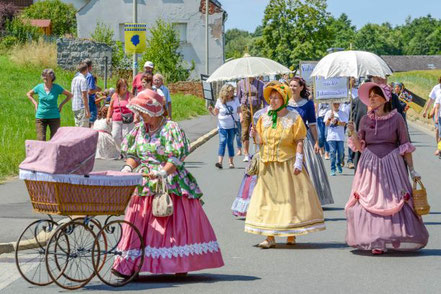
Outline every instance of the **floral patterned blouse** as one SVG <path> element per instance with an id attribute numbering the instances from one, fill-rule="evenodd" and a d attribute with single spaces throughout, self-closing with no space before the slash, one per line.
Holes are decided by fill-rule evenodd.
<path id="1" fill-rule="evenodd" d="M 184 132 L 175 121 L 167 121 L 160 130 L 151 135 L 147 131 L 144 122 L 138 123 L 130 133 L 125 138 L 122 143 L 121 150 L 128 158 L 132 158 L 140 164 L 140 172 L 148 174 L 152 170 L 161 170 L 168 161 L 176 166 L 176 171 L 167 177 L 167 187 L 170 194 L 174 194 L 178 196 L 183 196 L 195 199 L 202 197 L 202 193 L 194 177 L 186 170 L 183 162 L 185 158 L 189 153 L 190 144 Z M 138 196 L 153 196 L 155 192 L 157 181 L 144 178 L 143 183 L 135 192 Z"/>

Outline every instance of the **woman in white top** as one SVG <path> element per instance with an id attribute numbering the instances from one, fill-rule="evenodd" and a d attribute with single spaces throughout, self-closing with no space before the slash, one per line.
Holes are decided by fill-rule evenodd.
<path id="1" fill-rule="evenodd" d="M 215 107 L 210 106 L 209 111 L 214 115 L 218 116 L 219 141 L 218 162 L 214 165 L 221 170 L 226 145 L 228 147 L 229 161 L 229 167 L 234 169 L 233 157 L 234 159 L 234 139 L 236 132 L 240 132 L 239 125 L 240 125 L 239 118 L 239 114 L 241 111 L 239 101 L 234 99 L 234 87 L 230 84 L 226 84 L 221 89 Z"/>

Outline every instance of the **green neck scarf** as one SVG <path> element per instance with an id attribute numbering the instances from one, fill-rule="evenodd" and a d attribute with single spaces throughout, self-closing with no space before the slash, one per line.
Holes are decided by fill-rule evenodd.
<path id="1" fill-rule="evenodd" d="M 275 110 L 270 110 L 269 109 L 268 114 L 272 119 L 272 128 L 275 129 L 276 129 L 277 125 L 277 113 L 281 110 L 285 108 L 288 104 L 288 99 L 287 99 L 285 104 L 284 104 L 277 109 Z"/>

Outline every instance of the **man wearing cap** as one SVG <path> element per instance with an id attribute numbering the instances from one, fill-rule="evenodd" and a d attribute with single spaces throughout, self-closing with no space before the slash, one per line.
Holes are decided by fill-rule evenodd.
<path id="1" fill-rule="evenodd" d="M 242 129 L 242 140 L 244 148 L 244 162 L 249 162 L 249 134 L 251 122 L 253 114 L 261 108 L 264 101 L 263 93 L 264 83 L 258 79 L 251 77 L 253 78 L 244 79 L 239 82 L 237 86 L 237 97 L 241 104 L 241 116 L 240 114 Z M 251 113 L 251 107 L 253 113 Z"/>
<path id="2" fill-rule="evenodd" d="M 148 73 L 153 74 L 154 66 L 153 62 L 149 61 L 146 61 L 144 65 L 144 72 L 141 72 L 137 74 L 133 80 L 132 85 L 132 92 L 133 96 L 135 96 L 143 89 L 141 80 L 143 75 Z"/>

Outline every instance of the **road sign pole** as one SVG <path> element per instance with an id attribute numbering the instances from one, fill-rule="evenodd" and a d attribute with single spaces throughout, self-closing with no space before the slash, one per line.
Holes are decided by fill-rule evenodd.
<path id="1" fill-rule="evenodd" d="M 138 64 L 137 61 L 137 55 L 135 52 L 133 55 L 133 80 L 134 80 L 137 73 Z M 136 25 L 137 21 L 137 0 L 133 0 L 133 21 Z"/>

